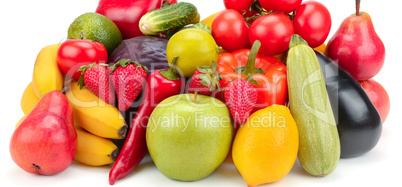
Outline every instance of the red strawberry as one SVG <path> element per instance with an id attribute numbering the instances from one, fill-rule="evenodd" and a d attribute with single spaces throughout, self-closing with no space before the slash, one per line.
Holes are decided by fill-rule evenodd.
<path id="1" fill-rule="evenodd" d="M 236 124 L 243 124 L 247 119 L 252 111 L 257 100 L 257 94 L 256 90 L 252 84 L 246 80 L 241 79 L 237 79 L 229 83 L 229 85 L 225 88 L 224 97 L 227 105 L 230 111 L 231 115 L 234 120 Z"/>
<path id="2" fill-rule="evenodd" d="M 114 91 L 109 78 L 111 71 L 107 64 L 99 64 L 93 63 L 93 64 L 81 66 L 79 70 L 77 71 L 82 71 L 81 76 L 78 81 L 78 85 L 79 84 L 81 89 L 84 85 L 85 86 L 100 98 L 105 101 L 105 102 L 110 104 L 114 104 L 115 100 L 115 98 Z"/>
<path id="3" fill-rule="evenodd" d="M 191 79 L 191 81 L 188 87 L 188 93 L 195 93 L 197 90 L 199 94 L 206 95 L 210 96 L 215 91 L 216 87 L 220 90 L 220 85 L 219 81 L 223 79 L 222 78 L 217 70 L 217 63 L 213 61 L 212 66 L 213 67 L 205 66 L 198 66 L 197 69 L 193 75 Z"/>
<path id="4" fill-rule="evenodd" d="M 143 66 L 136 62 L 133 62 L 129 59 L 122 59 L 112 66 L 112 82 L 114 87 L 116 91 L 118 103 L 118 107 L 120 111 L 125 111 L 129 109 L 137 97 L 141 92 L 146 82 L 147 76 L 147 70 L 145 66 Z"/>

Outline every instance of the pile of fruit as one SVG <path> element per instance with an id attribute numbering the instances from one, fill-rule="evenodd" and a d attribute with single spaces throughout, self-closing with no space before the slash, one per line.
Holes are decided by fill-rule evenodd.
<path id="1" fill-rule="evenodd" d="M 356 13 L 346 18 L 332 38 L 325 44 L 331 28 L 331 15 L 324 5 L 316 1 L 288 0 L 224 0 L 225 9 L 200 21 L 200 15 L 194 4 L 173 0 L 100 0 L 95 12 L 82 14 L 73 21 L 68 30 L 68 39 L 62 43 L 46 46 L 39 53 L 35 63 L 32 81 L 26 88 L 21 99 L 21 107 L 25 115 L 18 123 L 10 141 L 10 151 L 13 161 L 27 172 L 43 175 L 54 175 L 66 169 L 75 161 L 91 166 L 111 165 L 108 183 L 113 184 L 131 173 L 148 153 L 161 173 L 170 178 L 181 181 L 194 181 L 206 177 L 215 171 L 227 157 L 231 159 L 249 187 L 281 180 L 289 173 L 297 158 L 305 171 L 314 176 L 323 177 L 335 170 L 340 158 L 356 157 L 368 152 L 376 146 L 390 108 L 390 102 L 386 91 L 379 83 L 371 79 L 381 70 L 385 57 L 385 47 L 375 31 L 369 14 L 359 11 L 360 1 L 356 0 Z"/>

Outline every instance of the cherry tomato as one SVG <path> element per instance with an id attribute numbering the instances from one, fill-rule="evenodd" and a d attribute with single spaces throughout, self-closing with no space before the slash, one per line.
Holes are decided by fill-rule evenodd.
<path id="1" fill-rule="evenodd" d="M 261 47 L 259 53 L 264 55 L 271 56 L 279 54 L 285 52 L 289 48 L 289 44 L 291 37 L 294 33 L 293 24 L 289 17 L 284 14 L 281 13 L 277 14 L 270 14 L 262 16 L 258 18 L 254 21 L 250 27 L 249 31 L 249 35 L 250 43 L 254 43 L 255 40 L 259 40 L 261 43 Z"/>
<path id="2" fill-rule="evenodd" d="M 108 58 L 108 54 L 106 49 L 101 43 L 93 41 L 76 39 L 69 39 L 62 43 L 59 48 L 57 54 L 57 62 L 60 69 L 64 74 L 77 80 L 81 76 L 81 72 L 76 71 L 83 65 L 87 65 L 95 62 L 100 63 L 107 63 Z"/>
<path id="3" fill-rule="evenodd" d="M 256 14 L 257 12 L 254 10 L 252 8 L 250 13 L 250 7 L 254 1 L 255 0 L 224 0 L 224 4 L 227 10 L 228 9 L 232 9 L 237 11 L 244 17 L 251 17 L 251 16 Z"/>
<path id="4" fill-rule="evenodd" d="M 264 9 L 268 11 L 279 12 L 285 13 L 286 14 L 291 12 L 297 9 L 300 4 L 301 4 L 302 0 L 259 0 L 259 2 Z"/>
<path id="5" fill-rule="evenodd" d="M 215 18 L 212 24 L 212 34 L 217 44 L 225 50 L 229 51 L 233 51 L 238 49 L 242 49 L 250 47 L 249 37 L 248 32 L 249 34 L 249 29 L 241 14 L 235 10 L 231 9 L 227 9 L 220 12 Z"/>
<path id="6" fill-rule="evenodd" d="M 302 3 L 296 11 L 295 14 L 294 21 L 293 19 L 294 25 L 295 33 L 300 35 L 303 39 L 307 41 L 310 47 L 314 48 L 319 46 L 324 43 L 330 31 L 331 27 L 331 16 L 327 8 L 322 4 L 318 2 L 314 1 L 308 1 Z"/>

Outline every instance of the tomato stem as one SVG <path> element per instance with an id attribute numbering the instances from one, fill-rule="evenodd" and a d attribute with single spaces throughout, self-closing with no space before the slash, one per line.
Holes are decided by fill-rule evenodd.
<path id="1" fill-rule="evenodd" d="M 356 0 L 356 16 L 360 16 L 359 15 L 360 4 L 361 0 Z"/>
<path id="2" fill-rule="evenodd" d="M 251 49 L 250 52 L 249 57 L 248 57 L 246 66 L 244 71 L 243 74 L 248 76 L 249 74 L 253 75 L 252 74 L 256 73 L 255 62 L 258 52 L 261 46 L 261 42 L 258 40 L 256 40 L 253 44 Z"/>

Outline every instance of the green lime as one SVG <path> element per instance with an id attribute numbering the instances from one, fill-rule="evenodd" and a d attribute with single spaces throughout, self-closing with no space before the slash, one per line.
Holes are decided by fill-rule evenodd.
<path id="1" fill-rule="evenodd" d="M 122 41 L 122 36 L 120 31 L 116 25 L 112 21 L 106 17 L 97 13 L 93 13 L 89 12 L 91 13 L 86 13 L 81 15 L 74 20 L 71 24 L 68 30 L 68 39 L 83 39 L 95 41 L 99 42 L 104 45 L 107 50 L 109 54 L 118 46 L 119 46 Z"/>
<path id="2" fill-rule="evenodd" d="M 171 37 L 168 42 L 167 47 L 166 55 L 169 63 L 172 62 L 173 58 L 177 56 L 176 66 L 178 67 L 183 75 L 188 78 L 192 76 L 197 69 L 197 66 L 211 66 L 212 61 L 217 61 L 218 56 L 220 49 L 217 45 L 213 37 L 208 33 L 204 31 L 197 29 L 186 29 L 178 32 Z"/>

